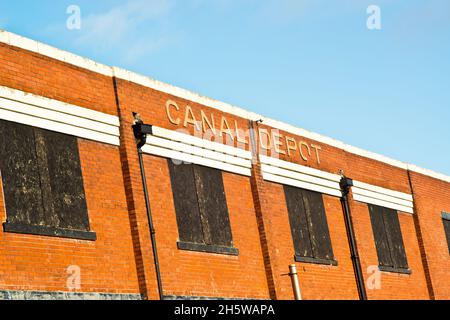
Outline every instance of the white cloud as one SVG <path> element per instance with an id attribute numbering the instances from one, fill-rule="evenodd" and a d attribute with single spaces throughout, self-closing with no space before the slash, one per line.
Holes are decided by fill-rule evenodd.
<path id="1" fill-rule="evenodd" d="M 130 62 L 156 50 L 169 42 L 169 37 L 164 29 L 168 15 L 171 13 L 173 6 L 173 0 L 129 0 L 125 3 L 115 7 L 104 13 L 92 14 L 85 16 L 86 13 L 82 11 L 82 23 L 81 30 L 76 33 L 75 44 L 81 46 L 90 46 L 100 50 L 124 50 L 126 60 Z"/>

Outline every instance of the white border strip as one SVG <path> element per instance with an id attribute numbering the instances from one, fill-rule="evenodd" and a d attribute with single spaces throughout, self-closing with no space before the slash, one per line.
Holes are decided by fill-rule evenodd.
<path id="1" fill-rule="evenodd" d="M 357 181 L 353 181 L 354 189 L 360 189 L 367 190 L 371 192 L 383 195 L 386 195 L 390 197 L 395 198 L 406 200 L 412 203 L 413 199 L 413 198 L 411 194 L 404 193 L 384 188 Z"/>
<path id="2" fill-rule="evenodd" d="M 327 194 L 338 197 L 342 196 L 339 183 L 341 178 L 337 175 L 311 168 L 274 158 L 260 155 L 260 156 L 263 179 L 269 181 L 283 184 Z"/>
<path id="3" fill-rule="evenodd" d="M 163 157 L 175 160 L 179 160 L 184 162 L 191 163 L 214 168 L 225 171 L 239 174 L 247 176 L 251 176 L 251 170 L 246 168 L 241 167 L 232 165 L 226 163 L 204 158 L 176 151 L 158 147 L 149 145 L 142 146 L 142 151 L 145 153 Z"/>
<path id="4" fill-rule="evenodd" d="M 353 197 L 355 201 L 367 203 L 381 206 L 409 213 L 414 213 L 414 208 L 413 199 L 412 195 L 395 191 L 388 189 L 379 187 L 356 181 L 354 181 L 354 185 L 352 188 Z"/>
<path id="5" fill-rule="evenodd" d="M 248 151 L 205 140 L 185 134 L 157 127 L 153 127 L 153 135 L 148 135 L 146 144 L 142 149 L 144 153 L 155 155 L 214 168 L 225 171 L 247 176 L 251 176 L 251 153 Z"/>
<path id="6" fill-rule="evenodd" d="M 247 119 L 254 120 L 263 120 L 266 125 L 297 135 L 317 141 L 348 152 L 357 155 L 371 159 L 396 167 L 406 170 L 410 170 L 430 177 L 450 183 L 450 176 L 439 173 L 368 151 L 346 144 L 338 140 L 334 139 L 315 133 L 272 119 L 263 116 L 223 102 L 200 95 L 191 91 L 158 81 L 148 77 L 141 75 L 116 67 L 110 67 L 56 48 L 47 45 L 0 29 L 0 42 L 34 52 L 61 61 L 95 72 L 111 77 L 114 76 L 121 79 L 129 81 L 188 100 L 231 114 Z"/>
<path id="7" fill-rule="evenodd" d="M 158 147 L 172 150 L 192 155 L 227 163 L 248 168 L 251 169 L 251 162 L 248 160 L 209 150 L 190 145 L 161 138 L 153 136 L 147 136 L 147 144 Z"/>
<path id="8" fill-rule="evenodd" d="M 353 189 L 353 194 L 380 200 L 397 204 L 407 207 L 413 208 L 413 202 L 411 201 L 404 200 L 386 195 L 373 192 L 364 189 L 354 188 Z"/>
<path id="9" fill-rule="evenodd" d="M 159 127 L 153 126 L 153 136 L 164 138 L 170 140 L 187 144 L 194 146 L 219 152 L 238 157 L 245 159 L 251 160 L 252 156 L 251 152 L 238 148 L 230 146 L 220 143 L 214 142 L 197 137 L 184 133 L 179 132 Z"/>
<path id="10" fill-rule="evenodd" d="M 120 126 L 119 118 L 116 116 L 73 105 L 56 100 L 40 96 L 3 86 L 0 86 L 0 97 L 32 105 L 70 115 L 73 115 L 81 118 L 92 119 L 98 122 L 108 124 L 114 126 Z"/>
<path id="11" fill-rule="evenodd" d="M 260 155 L 260 159 L 261 163 L 289 170 L 296 172 L 300 172 L 309 175 L 329 180 L 339 183 L 342 178 L 338 175 L 334 174 L 320 170 L 304 166 L 290 162 L 271 157 Z"/>
<path id="12" fill-rule="evenodd" d="M 285 185 L 288 185 L 300 188 L 334 196 L 339 197 L 343 196 L 339 190 L 324 187 L 319 185 L 298 180 L 292 179 L 277 175 L 274 175 L 263 171 L 263 179 L 267 181 L 273 182 Z"/>
<path id="13" fill-rule="evenodd" d="M 385 201 L 368 197 L 367 197 L 360 195 L 354 195 L 354 200 L 357 201 L 365 203 L 372 204 L 392 209 L 407 213 L 413 214 L 414 212 L 413 208 L 408 207 L 400 205 Z"/>
<path id="14" fill-rule="evenodd" d="M 2 87 L 0 87 L 0 119 L 32 126 L 75 136 L 118 146 L 120 145 L 120 138 L 119 121 L 118 117 L 105 114 L 76 106 L 71 105 L 58 101 L 24 93 L 20 91 Z"/>

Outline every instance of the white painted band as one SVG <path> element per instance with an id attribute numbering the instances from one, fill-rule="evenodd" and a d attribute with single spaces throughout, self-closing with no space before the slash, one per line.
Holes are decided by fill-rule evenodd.
<path id="1" fill-rule="evenodd" d="M 378 199 L 367 197 L 360 195 L 354 195 L 354 200 L 357 201 L 365 203 L 372 204 L 392 209 L 408 213 L 413 214 L 414 212 L 413 208 L 400 205 Z"/>
<path id="2" fill-rule="evenodd" d="M 242 167 L 233 165 L 226 163 L 213 160 L 180 152 L 150 145 L 146 145 L 142 147 L 142 152 L 149 154 L 164 157 L 170 159 L 182 161 L 187 163 L 191 163 L 213 168 L 229 172 L 247 176 L 251 176 L 251 170 L 247 168 Z"/>
<path id="3" fill-rule="evenodd" d="M 267 173 L 296 180 L 314 184 L 325 187 L 331 188 L 336 190 L 340 190 L 339 187 L 339 183 L 305 174 L 284 169 L 263 164 L 261 167 L 263 173 Z"/>
<path id="4" fill-rule="evenodd" d="M 342 195 L 340 191 L 333 188 L 324 187 L 319 185 L 298 180 L 288 178 L 277 175 L 271 174 L 272 173 L 263 172 L 263 179 L 267 181 L 273 182 L 285 185 L 293 186 L 299 188 L 313 191 L 338 197 L 341 197 Z"/>
<path id="5" fill-rule="evenodd" d="M 355 187 L 351 189 L 354 195 L 359 195 L 389 202 L 396 204 L 402 205 L 408 207 L 413 208 L 413 203 L 412 201 L 404 200 L 397 198 L 388 196 L 388 195 L 372 192 L 364 189 L 356 188 Z"/>
<path id="6" fill-rule="evenodd" d="M 153 126 L 153 135 L 157 137 L 165 138 L 166 139 L 191 145 L 227 154 L 245 159 L 251 160 L 252 156 L 251 152 L 242 149 L 216 142 L 214 142 L 184 133 L 166 129 L 164 128 Z"/>
<path id="7" fill-rule="evenodd" d="M 120 143 L 120 138 L 119 121 L 118 117 L 105 114 L 76 106 L 70 105 L 59 101 L 24 93 L 24 92 L 3 87 L 0 87 L 0 119 L 23 124 L 88 139 L 118 146 Z"/>
<path id="8" fill-rule="evenodd" d="M 206 140 L 183 133 L 178 132 L 154 126 L 153 129 L 153 135 L 147 135 L 147 144 L 141 149 L 146 153 L 191 163 L 210 167 L 225 171 L 239 174 L 247 176 L 251 176 L 251 152 L 237 148 Z"/>
<path id="9" fill-rule="evenodd" d="M 334 174 L 324 171 L 308 167 L 278 159 L 277 158 L 260 155 L 260 160 L 262 164 L 266 164 L 277 167 L 293 171 L 298 172 L 317 177 L 329 180 L 331 181 L 340 182 L 341 178 L 339 175 Z"/>
<path id="10" fill-rule="evenodd" d="M 270 181 L 309 190 L 340 197 L 342 196 L 339 183 L 340 181 L 340 176 L 304 166 L 274 158 L 265 156 L 260 156 L 262 174 L 264 180 Z"/>
<path id="11" fill-rule="evenodd" d="M 158 147 L 172 150 L 205 158 L 217 161 L 231 164 L 248 168 L 251 169 L 251 161 L 221 153 L 206 149 L 203 149 L 195 146 L 169 140 L 149 135 L 147 138 L 147 144 Z"/>
<path id="12" fill-rule="evenodd" d="M 404 193 L 380 187 L 357 181 L 353 181 L 354 189 L 362 189 L 370 191 L 376 193 L 389 196 L 395 198 L 406 200 L 412 203 L 413 199 L 413 198 L 411 194 Z"/>
<path id="13" fill-rule="evenodd" d="M 367 203 L 381 206 L 392 209 L 410 213 L 414 212 L 413 207 L 414 209 L 413 199 L 412 195 L 376 186 L 364 183 L 358 181 L 354 181 L 354 186 L 352 187 L 352 191 L 354 200 Z"/>

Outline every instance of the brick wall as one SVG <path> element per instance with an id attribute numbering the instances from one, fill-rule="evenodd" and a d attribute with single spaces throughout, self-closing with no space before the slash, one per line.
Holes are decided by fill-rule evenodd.
<path id="1" fill-rule="evenodd" d="M 67 270 L 69 266 L 79 266 L 81 273 L 81 292 L 127 293 L 139 293 L 137 282 L 136 270 L 131 243 L 131 234 L 122 175 L 120 159 L 118 148 L 80 139 L 79 146 L 83 177 L 91 229 L 97 233 L 97 241 L 87 241 L 7 233 L 0 231 L 0 290 L 10 290 L 69 291 L 67 285 L 68 274 Z M 0 216 L 2 222 L 6 221 L 6 213 L 2 195 L 0 201 Z"/>
<path id="2" fill-rule="evenodd" d="M 193 125 L 176 125 L 170 122 L 166 114 L 166 102 L 172 99 L 181 109 L 171 111 L 183 121 L 185 109 L 189 105 L 196 119 L 201 119 L 201 109 L 208 116 L 214 114 L 216 125 L 220 127 L 221 116 L 226 117 L 232 130 L 235 124 L 245 131 L 249 126 L 248 120 L 210 107 L 131 82 L 102 75 L 18 48 L 0 44 L 0 85 L 118 116 L 120 120 L 120 148 L 78 138 L 79 148 L 90 223 L 98 238 L 95 242 L 0 232 L 0 291 L 67 291 L 67 266 L 74 265 L 81 267 L 82 291 L 93 293 L 119 293 L 140 294 L 149 299 L 159 299 L 157 282 L 137 149 L 131 127 L 134 121 L 133 112 L 138 112 L 146 123 L 173 130 L 184 128 L 190 135 L 196 134 Z M 294 262 L 294 249 L 284 193 L 281 185 L 263 180 L 260 165 L 255 155 L 251 177 L 222 172 L 234 243 L 239 250 L 238 257 L 177 250 L 178 233 L 171 184 L 166 159 L 144 154 L 144 163 L 156 236 L 164 295 L 267 299 L 294 299 L 287 268 Z M 280 130 L 279 135 L 292 137 L 307 144 L 320 146 L 320 161 L 306 151 L 308 160 L 303 159 L 300 153 L 278 154 L 273 150 L 267 154 L 291 162 L 336 174 L 342 172 L 351 179 L 414 195 L 416 215 L 399 212 L 400 224 L 411 275 L 381 272 L 381 289 L 367 289 L 369 299 L 450 299 L 450 289 L 446 276 L 450 261 L 441 216 L 442 211 L 450 211 L 450 187 L 448 183 L 347 152 L 336 147 Z M 338 266 L 297 263 L 303 299 L 359 299 L 340 198 L 323 195 L 332 245 Z M 371 275 L 366 269 L 379 264 L 367 205 L 353 200 L 350 193 L 350 205 L 365 282 Z M 0 196 L 0 222 L 6 221 L 5 206 Z M 246 136 L 246 143 L 238 146 L 250 150 L 250 138 Z M 273 129 L 262 123 L 254 129 Z"/>
<path id="3" fill-rule="evenodd" d="M 111 78 L 72 65 L 15 47 L 10 46 L 0 43 L 0 85 L 31 93 L 53 99 L 113 115 L 117 115 L 117 109 L 115 101 L 113 83 Z"/>
<path id="4" fill-rule="evenodd" d="M 450 283 L 448 280 L 448 271 L 450 267 L 450 257 L 441 214 L 443 212 L 450 212 L 450 184 L 443 181 L 428 177 L 418 173 L 410 172 L 412 186 L 414 190 L 414 199 L 422 236 L 425 253 L 426 265 L 429 269 L 432 291 L 436 299 L 450 299 Z"/>
<path id="5" fill-rule="evenodd" d="M 182 251 L 177 249 L 178 231 L 167 160 L 162 158 L 145 156 L 145 164 L 150 195 L 150 199 L 157 235 L 157 240 L 165 295 L 240 298 L 246 298 L 263 299 L 268 298 L 268 287 L 263 264 L 251 191 L 249 178 L 229 173 L 223 173 L 224 184 L 232 231 L 234 245 L 239 251 L 239 256 L 231 256 L 208 253 Z"/>
<path id="6" fill-rule="evenodd" d="M 178 233 L 167 159 L 145 155 L 144 162 L 149 190 L 152 215 L 154 220 L 164 291 L 164 295 L 242 298 L 268 298 L 268 291 L 261 251 L 249 178 L 229 173 L 223 173 L 224 184 L 234 243 L 239 250 L 239 257 L 213 254 L 182 251 L 177 249 Z M 172 99 L 182 108 L 189 105 L 197 119 L 201 119 L 200 109 L 209 115 L 213 110 L 209 108 L 122 80 L 117 80 L 121 115 L 125 130 L 132 134 L 130 129 L 133 121 L 132 112 L 138 112 L 146 123 L 170 129 L 180 129 L 168 122 L 165 109 L 167 100 Z M 246 121 L 227 114 L 227 118 L 236 120 L 243 130 L 248 126 Z M 137 181 L 141 177 L 137 167 L 129 172 Z M 141 182 L 133 184 L 133 189 L 141 195 L 142 191 Z M 130 136 L 125 142 L 136 149 L 134 138 Z M 183 128 L 194 135 L 194 125 Z M 130 151 L 134 156 L 128 159 L 136 163 L 135 151 Z M 218 120 L 224 113 L 213 111 Z M 184 112 L 180 109 L 179 116 L 184 119 Z"/>
<path id="7" fill-rule="evenodd" d="M 339 266 L 324 266 L 301 263 L 297 263 L 303 295 L 305 299 L 357 299 L 358 295 L 346 231 L 343 212 L 339 198 L 324 195 L 324 200 L 333 250 Z M 321 146 L 320 164 L 315 161 L 306 161 L 300 157 L 300 153 L 280 154 L 272 150 L 268 153 L 272 156 L 287 161 L 333 173 L 344 172 L 347 177 L 362 182 L 397 191 L 412 194 L 407 171 L 373 160 L 358 156 L 306 138 L 281 131 L 277 132 L 283 136 L 290 136 L 296 140 Z M 290 264 L 294 263 L 294 250 L 285 198 L 282 185 L 263 181 L 257 169 L 254 173 L 257 177 L 255 183 L 259 185 L 259 198 L 261 202 L 263 221 L 265 225 L 269 246 L 270 261 L 272 265 L 275 288 L 277 298 L 285 299 L 292 298 L 289 278 L 281 275 L 286 273 Z M 369 299 L 425 299 L 429 297 L 414 220 L 411 214 L 399 213 L 400 223 L 411 275 L 381 272 L 381 288 L 367 290 Z M 372 274 L 370 266 L 378 267 L 378 258 L 367 204 L 354 201 L 350 195 L 350 205 L 356 240 L 362 266 L 364 279 L 366 284 Z M 270 131 L 274 129 L 263 125 L 259 127 Z"/>
<path id="8" fill-rule="evenodd" d="M 381 272 L 381 289 L 372 289 L 367 288 L 367 292 L 369 299 L 427 299 L 429 298 L 417 235 L 414 223 L 414 219 L 411 214 L 399 212 L 400 225 L 409 267 L 412 271 L 411 275 L 398 274 L 385 272 Z M 390 189 L 396 191 L 412 194 L 409 183 L 408 174 L 406 170 L 398 168 L 376 161 L 351 154 L 346 152 L 347 169 L 345 171 L 347 176 L 355 180 Z M 367 282 L 372 273 L 367 269 L 371 266 L 378 266 L 378 260 L 369 212 L 367 204 L 351 201 L 350 205 L 357 243 L 365 281 Z"/>
<path id="9" fill-rule="evenodd" d="M 277 299 L 294 299 L 290 279 L 286 274 L 289 272 L 289 265 L 296 264 L 298 271 L 303 299 L 357 299 L 358 295 L 349 250 L 341 206 L 339 199 L 329 196 L 324 196 L 324 201 L 333 249 L 335 257 L 338 262 L 338 266 L 327 266 L 305 263 L 295 263 L 294 257 L 295 253 L 283 189 L 281 185 L 264 181 L 264 190 L 262 194 L 264 201 L 263 208 L 266 221 L 266 231 L 271 253 L 271 257 Z"/>

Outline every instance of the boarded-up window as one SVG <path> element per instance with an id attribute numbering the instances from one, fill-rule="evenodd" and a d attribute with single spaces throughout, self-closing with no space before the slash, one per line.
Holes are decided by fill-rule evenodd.
<path id="1" fill-rule="evenodd" d="M 379 261 L 380 269 L 386 271 L 401 272 L 403 271 L 408 272 L 408 265 L 397 211 L 395 210 L 369 204 L 369 209 L 378 257 Z"/>
<path id="2" fill-rule="evenodd" d="M 189 250 L 213 252 L 233 254 L 237 253 L 236 249 L 228 250 L 233 247 L 233 243 L 228 210 L 223 183 L 222 172 L 218 170 L 197 165 L 181 163 L 176 163 L 170 159 L 168 159 L 175 208 L 180 239 L 179 248 Z"/>
<path id="3" fill-rule="evenodd" d="M 77 142 L 75 137 L 6 121 L 0 120 L 0 166 L 7 217 L 7 222 L 4 226 L 5 231 L 67 237 L 94 239 L 96 234 L 82 232 L 90 230 Z"/>
<path id="4" fill-rule="evenodd" d="M 323 200 L 322 194 L 289 186 L 284 186 L 285 195 L 289 216 L 292 236 L 294 244 L 296 261 L 307 262 L 336 265 L 332 248 L 327 220 Z"/>
<path id="5" fill-rule="evenodd" d="M 446 236 L 448 245 L 449 253 L 450 255 L 450 214 L 448 213 L 442 213 L 443 221 L 444 225 L 444 229 Z"/>

